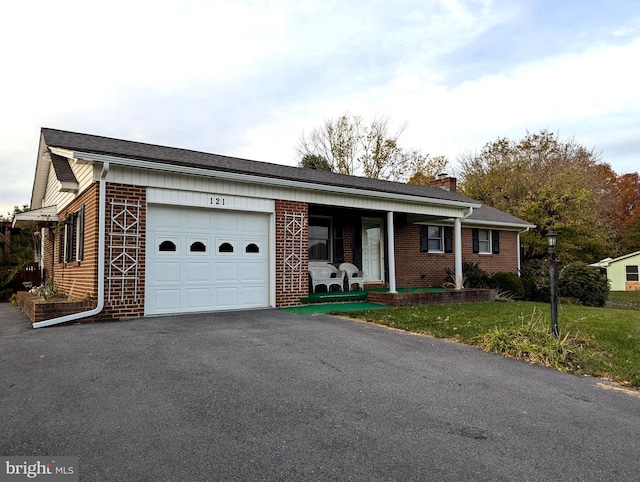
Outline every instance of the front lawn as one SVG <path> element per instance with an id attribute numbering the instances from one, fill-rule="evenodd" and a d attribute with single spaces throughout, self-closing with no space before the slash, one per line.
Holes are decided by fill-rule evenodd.
<path id="1" fill-rule="evenodd" d="M 640 311 L 630 310 L 563 305 L 559 306 L 558 319 L 560 335 L 557 340 L 548 335 L 549 327 L 549 304 L 510 301 L 439 305 L 428 305 L 353 312 L 344 315 L 408 331 L 456 341 L 480 347 L 486 350 L 528 361 L 542 364 L 578 374 L 586 374 L 612 380 L 627 386 L 640 388 Z"/>

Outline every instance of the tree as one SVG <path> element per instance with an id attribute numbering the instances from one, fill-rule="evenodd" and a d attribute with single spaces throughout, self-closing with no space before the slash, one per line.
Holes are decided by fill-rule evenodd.
<path id="1" fill-rule="evenodd" d="M 545 257 L 547 250 L 545 235 L 552 229 L 561 235 L 558 245 L 559 259 L 564 262 L 579 261 L 592 262 L 610 255 L 615 248 L 611 229 L 601 215 L 603 208 L 601 194 L 611 188 L 601 174 L 611 170 L 594 151 L 587 150 L 572 138 L 562 141 L 554 134 L 542 129 L 539 133 L 529 133 L 520 141 L 511 141 L 505 138 L 486 144 L 479 154 L 465 154 L 460 157 L 460 187 L 468 196 L 537 225 L 535 229 L 521 236 L 525 260 Z"/>
<path id="2" fill-rule="evenodd" d="M 27 264 L 33 262 L 36 249 L 35 245 L 37 244 L 33 234 L 34 229 L 23 229 L 21 230 L 12 230 L 10 250 L 10 257 L 7 264 L 14 266 Z M 13 214 L 9 213 L 5 216 L 0 216 L 0 221 L 8 222 L 12 221 L 14 215 L 23 212 L 30 211 L 29 206 L 26 204 L 21 207 L 15 205 Z"/>
<path id="3" fill-rule="evenodd" d="M 640 220 L 640 177 L 637 172 L 615 176 L 610 182 L 610 189 L 606 192 L 601 197 L 609 199 L 603 211 L 605 217 L 615 235 L 620 248 L 619 254 L 623 254 L 640 249 L 640 236 L 637 234 L 635 226 Z"/>
<path id="4" fill-rule="evenodd" d="M 316 170 L 329 171 L 333 171 L 333 168 L 330 162 L 325 158 L 319 155 L 311 154 L 305 154 L 299 163 L 300 167 L 312 169 Z"/>
<path id="5" fill-rule="evenodd" d="M 397 132 L 392 132 L 388 118 L 377 117 L 367 124 L 361 117 L 346 113 L 335 119 L 326 119 L 321 127 L 316 128 L 307 137 L 303 132 L 296 148 L 300 166 L 332 171 L 337 173 L 403 182 L 407 182 L 411 177 L 419 173 L 427 177 L 434 177 L 446 167 L 446 158 L 442 157 L 433 158 L 417 149 L 406 149 L 400 146 L 399 139 L 405 128 L 404 124 Z"/>

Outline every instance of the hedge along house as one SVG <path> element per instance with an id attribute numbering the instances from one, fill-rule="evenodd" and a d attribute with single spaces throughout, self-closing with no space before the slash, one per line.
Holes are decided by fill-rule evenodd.
<path id="1" fill-rule="evenodd" d="M 30 211 L 14 222 L 41 220 L 41 261 L 58 286 L 73 299 L 92 301 L 92 310 L 36 323 L 34 328 L 84 318 L 121 318 L 178 313 L 290 306 L 309 293 L 308 265 L 315 262 L 352 262 L 363 269 L 367 286 L 386 286 L 393 293 L 399 284 L 415 286 L 440 286 L 445 280 L 445 267 L 462 276 L 462 260 L 476 262 L 488 272 L 519 271 L 520 233 L 533 225 L 456 193 L 454 178 L 438 179 L 439 187 L 418 186 L 253 161 L 206 153 L 42 128 Z"/>

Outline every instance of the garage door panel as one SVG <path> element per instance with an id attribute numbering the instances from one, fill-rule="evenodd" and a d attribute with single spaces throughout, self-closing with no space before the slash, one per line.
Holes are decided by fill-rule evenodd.
<path id="1" fill-rule="evenodd" d="M 216 286 L 214 289 L 214 296 L 216 300 L 216 306 L 220 309 L 235 309 L 240 307 L 238 300 L 238 286 Z"/>
<path id="2" fill-rule="evenodd" d="M 269 214 L 211 210 L 194 208 L 150 205 L 147 214 L 147 240 L 156 245 L 151 249 L 147 249 L 145 288 L 145 314 L 155 314 L 252 308 L 269 306 Z M 166 242 L 164 246 L 160 249 L 161 242 Z"/>
<path id="3" fill-rule="evenodd" d="M 155 275 L 154 277 L 157 283 L 161 284 L 170 283 L 180 283 L 180 274 L 181 264 L 178 262 L 163 262 L 161 261 L 154 264 L 155 271 Z"/>
<path id="4" fill-rule="evenodd" d="M 249 300 L 253 300 L 253 302 L 246 307 L 261 307 L 265 306 L 268 302 L 268 295 L 267 286 L 263 284 L 257 285 L 245 285 L 240 288 L 240 295 L 242 299 Z"/>
<path id="5" fill-rule="evenodd" d="M 155 292 L 156 296 L 154 298 L 154 311 L 166 313 L 173 313 L 181 311 L 180 296 L 180 288 L 175 288 L 173 289 L 157 289 Z"/>
<path id="6" fill-rule="evenodd" d="M 184 279 L 186 283 L 201 282 L 210 282 L 211 278 L 211 263 L 206 261 L 200 262 L 191 262 L 185 263 L 185 268 Z"/>
<path id="7" fill-rule="evenodd" d="M 238 270 L 238 279 L 242 284 L 249 283 L 259 283 L 268 277 L 268 267 L 265 263 L 260 261 L 248 262 L 245 261 L 240 264 L 240 268 Z"/>
<path id="8" fill-rule="evenodd" d="M 208 287 L 201 288 L 185 288 L 186 303 L 186 307 L 187 311 L 202 311 L 206 310 L 210 307 L 211 303 L 211 289 Z"/>

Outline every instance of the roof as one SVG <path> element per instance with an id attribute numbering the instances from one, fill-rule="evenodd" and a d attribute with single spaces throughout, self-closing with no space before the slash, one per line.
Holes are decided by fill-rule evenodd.
<path id="1" fill-rule="evenodd" d="M 171 165 L 242 174 L 259 177 L 280 179 L 313 184 L 348 188 L 366 191 L 380 192 L 448 201 L 476 206 L 480 203 L 462 194 L 435 187 L 423 186 L 366 178 L 310 169 L 256 161 L 185 149 L 162 146 L 47 128 L 42 128 L 42 136 L 47 146 L 68 150 Z M 530 223 L 493 208 L 483 206 L 474 210 L 469 219 L 481 223 L 493 223 L 523 227 L 534 227 Z"/>
<path id="2" fill-rule="evenodd" d="M 610 259 L 607 264 L 608 265 L 630 258 L 635 256 L 640 255 L 640 251 L 636 251 L 613 259 Z"/>

